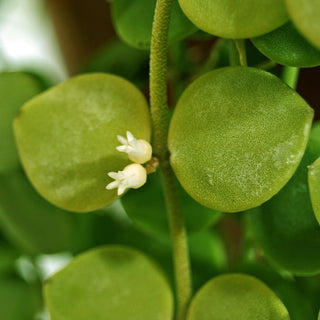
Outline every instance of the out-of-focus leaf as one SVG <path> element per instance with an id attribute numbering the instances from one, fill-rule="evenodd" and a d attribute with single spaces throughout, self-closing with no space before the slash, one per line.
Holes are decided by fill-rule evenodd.
<path id="1" fill-rule="evenodd" d="M 314 315 L 311 303 L 309 299 L 301 289 L 296 282 L 295 279 L 290 280 L 286 279 L 278 274 L 269 267 L 265 265 L 259 264 L 253 264 L 240 267 L 238 271 L 251 275 L 259 279 L 265 283 L 268 287 L 272 289 L 275 294 L 279 297 L 286 307 L 288 311 L 290 316 L 290 320 L 300 320 L 313 319 Z"/>
<path id="2" fill-rule="evenodd" d="M 22 172 L 17 171 L 10 174 L 0 176 L 0 221 L 2 230 L 15 246 L 24 252 L 32 254 L 43 253 L 52 253 L 67 250 L 71 250 L 73 241 L 74 231 L 77 225 L 74 215 L 53 206 L 46 201 L 36 192 Z"/>
<path id="3" fill-rule="evenodd" d="M 320 50 L 318 50 L 311 45 L 301 36 L 295 28 L 292 22 L 289 22 L 279 28 L 269 33 L 259 37 L 251 39 L 256 48 L 264 54 L 268 58 L 282 65 L 300 67 L 312 67 L 320 65 Z"/>
<path id="4" fill-rule="evenodd" d="M 104 72 L 119 75 L 135 83 L 147 80 L 149 64 L 149 54 L 147 51 L 139 50 L 130 46 L 119 40 L 115 40 L 105 46 L 96 53 L 85 67 L 83 71 L 86 72 Z"/>
<path id="5" fill-rule="evenodd" d="M 308 145 L 303 158 L 297 170 L 291 179 L 280 192 L 267 202 L 247 214 L 250 229 L 254 238 L 262 249 L 266 257 L 279 267 L 295 274 L 300 275 L 308 275 L 320 272 L 320 228 L 313 212 L 308 189 L 308 166 L 314 162 L 320 155 L 320 124 L 318 123 L 312 129 Z"/>
<path id="6" fill-rule="evenodd" d="M 122 39 L 132 46 L 141 49 L 149 49 L 150 47 L 153 18 L 156 5 L 156 0 L 116 0 L 112 5 L 112 14 L 116 31 Z M 177 0 L 174 0 L 169 29 L 169 44 L 173 42 L 179 41 L 188 36 L 194 33 L 197 29 L 185 16 L 181 10 Z"/>
<path id="7" fill-rule="evenodd" d="M 188 314 L 187 320 L 229 320 L 233 319 L 242 320 L 289 320 L 289 314 L 282 302 L 264 283 L 254 277 L 242 274 L 225 274 L 212 279 L 201 288 L 192 300 Z"/>
<path id="8" fill-rule="evenodd" d="M 320 36 L 319 38 L 320 30 L 320 18 L 319 20 L 320 12 L 320 2 L 317 0 L 286 0 L 287 8 L 290 15 L 298 30 L 315 46 L 320 50 Z"/>
<path id="9" fill-rule="evenodd" d="M 7 72 L 3 73 L 0 73 L 0 145 L 0 174 L 2 174 L 13 170 L 19 168 L 20 162 L 14 139 L 13 130 L 13 121 L 18 111 L 24 103 L 42 91 L 43 87 L 38 78 L 30 74 L 21 72 Z"/>
<path id="10" fill-rule="evenodd" d="M 18 278 L 0 278 L 0 319 L 7 320 L 26 320 L 33 319 L 36 313 L 40 310 L 39 302 L 40 296 L 39 292 L 37 292 L 35 287 L 29 285 L 22 280 Z"/>
<path id="11" fill-rule="evenodd" d="M 5 246 L 3 246 L 0 242 L 0 277 L 5 274 L 10 274 L 14 270 L 14 266 L 15 262 L 19 255 L 19 252 L 16 250 L 12 248 Z"/>
<path id="12" fill-rule="evenodd" d="M 128 215 L 132 220 L 134 224 L 142 230 L 153 235 L 157 234 L 170 236 L 167 214 L 160 173 L 156 172 L 148 176 L 148 181 L 143 187 L 136 190 L 130 190 L 121 200 L 122 203 Z M 196 232 L 208 227 L 219 219 L 221 212 L 210 209 L 201 205 L 193 199 L 179 186 L 179 195 L 181 200 L 182 212 L 188 232 Z"/>
<path id="13" fill-rule="evenodd" d="M 75 258 L 71 263 L 48 280 L 45 286 L 45 300 L 52 320 L 86 320 L 90 319 L 101 320 L 120 320 L 127 319 L 148 320 L 156 318 L 166 320 L 172 319 L 173 311 L 173 296 L 167 280 L 162 272 L 155 263 L 143 254 L 129 247 L 115 246 L 105 246 L 88 251 Z"/>
<path id="14" fill-rule="evenodd" d="M 309 187 L 312 206 L 314 213 L 320 225 L 320 158 L 318 158 L 313 164 L 308 167 L 308 185 Z"/>

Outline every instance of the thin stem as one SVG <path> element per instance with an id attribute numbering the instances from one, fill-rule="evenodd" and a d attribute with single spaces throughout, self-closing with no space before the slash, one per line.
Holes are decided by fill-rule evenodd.
<path id="1" fill-rule="evenodd" d="M 238 52 L 241 66 L 247 66 L 246 52 L 245 47 L 245 43 L 243 39 L 235 39 L 234 41 Z"/>
<path id="2" fill-rule="evenodd" d="M 167 158 L 167 137 L 169 121 L 167 96 L 167 64 L 168 42 L 168 36 L 170 17 L 173 0 L 158 0 L 157 2 L 154 19 L 152 33 L 150 59 L 150 95 L 151 113 L 153 125 L 153 151 L 155 156 L 159 158 L 160 163 L 163 158 Z"/>
<path id="3" fill-rule="evenodd" d="M 239 55 L 234 41 L 233 40 L 229 40 L 229 60 L 230 66 L 236 66 L 240 65 Z"/>
<path id="4" fill-rule="evenodd" d="M 169 162 L 169 153 L 167 145 L 168 125 L 169 121 L 167 95 L 167 64 L 168 42 L 168 35 L 170 18 L 173 0 L 158 0 L 156 7 L 153 25 L 151 45 L 150 62 L 150 92 L 151 114 L 153 126 L 153 148 L 155 156 L 159 159 L 163 181 L 163 185 L 173 246 L 173 256 L 176 286 L 176 291 L 178 307 L 177 314 L 177 320 L 184 320 L 191 296 L 191 276 L 187 240 L 183 218 L 181 212 L 176 182 L 172 169 Z"/>
<path id="5" fill-rule="evenodd" d="M 295 67 L 293 67 L 285 66 L 282 73 L 282 80 L 289 86 L 294 89 L 296 89 L 298 81 L 299 72 L 299 68 Z"/>
<path id="6" fill-rule="evenodd" d="M 173 256 L 177 301 L 177 309 L 176 320 L 185 320 L 192 293 L 191 273 L 187 240 L 183 218 L 181 212 L 180 204 L 177 200 L 179 196 L 178 194 L 177 183 L 171 167 L 168 161 L 166 162 L 162 162 L 160 166 L 162 173 L 162 178 L 168 216 L 173 248 Z"/>
<path id="7" fill-rule="evenodd" d="M 266 60 L 268 61 L 265 61 L 254 66 L 256 68 L 257 68 L 265 70 L 269 70 L 277 66 L 277 63 L 271 60 Z"/>
<path id="8" fill-rule="evenodd" d="M 214 43 L 210 50 L 210 54 L 205 64 L 201 70 L 201 74 L 203 74 L 216 68 L 218 64 L 220 59 L 224 52 L 223 52 L 229 40 L 221 38 L 219 40 Z M 230 50 L 229 53 L 230 55 Z"/>

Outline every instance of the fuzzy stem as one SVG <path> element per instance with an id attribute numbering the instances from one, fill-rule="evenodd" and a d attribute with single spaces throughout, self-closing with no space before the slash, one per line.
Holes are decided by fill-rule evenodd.
<path id="1" fill-rule="evenodd" d="M 160 162 L 168 157 L 167 152 L 167 138 L 169 119 L 167 95 L 167 64 L 168 42 L 168 36 L 170 17 L 173 0 L 158 0 L 157 2 L 154 19 L 152 33 L 150 59 L 150 95 L 151 113 L 153 125 L 153 152 Z"/>
<path id="2" fill-rule="evenodd" d="M 282 73 L 282 80 L 289 86 L 294 89 L 296 89 L 298 81 L 299 72 L 299 68 L 295 67 L 293 67 L 285 66 Z"/>
<path id="3" fill-rule="evenodd" d="M 162 178 L 168 216 L 173 248 L 173 256 L 175 279 L 177 302 L 177 307 L 176 320 L 185 320 L 192 293 L 191 274 L 189 260 L 189 256 L 187 240 L 183 218 L 181 212 L 180 204 L 177 200 L 179 196 L 178 194 L 177 183 L 171 167 L 168 161 L 160 163 L 160 167 L 162 172 Z"/>
<path id="4" fill-rule="evenodd" d="M 164 192 L 173 246 L 173 258 L 175 275 L 177 302 L 177 320 L 184 320 L 191 296 L 191 275 L 189 261 L 189 256 L 185 228 L 178 197 L 178 192 L 175 177 L 169 162 L 169 153 L 167 145 L 167 141 L 169 118 L 167 95 L 167 61 L 169 24 L 173 0 L 157 0 L 152 32 L 150 59 L 150 95 L 151 113 L 153 128 L 153 148 L 154 154 L 159 160 L 162 175 Z"/>

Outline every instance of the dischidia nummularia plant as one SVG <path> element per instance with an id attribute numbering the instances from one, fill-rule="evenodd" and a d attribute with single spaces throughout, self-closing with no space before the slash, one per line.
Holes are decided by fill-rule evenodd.
<path id="1" fill-rule="evenodd" d="M 0 157 L 0 224 L 8 238 L 25 254 L 34 257 L 42 253 L 70 252 L 75 255 L 69 264 L 48 279 L 43 286 L 45 305 L 52 320 L 306 320 L 319 319 L 320 269 L 320 123 L 313 124 L 314 111 L 295 90 L 300 68 L 320 66 L 320 1 L 314 0 L 112 0 L 111 5 L 113 23 L 120 38 L 136 50 L 150 50 L 149 103 L 137 86 L 120 76 L 100 71 L 76 76 L 44 91 L 37 78 L 27 73 L 0 73 L 0 105 L 2 109 L 0 145 L 3 152 Z M 187 63 L 181 41 L 190 37 L 210 39 L 216 37 L 208 62 L 200 68 Z M 222 216 L 230 217 L 244 230 L 243 238 L 234 236 L 235 229 L 229 228 L 229 238 L 221 237 L 223 224 L 213 226 Z M 168 106 L 168 52 L 176 76 L 173 97 L 180 96 L 172 112 Z M 137 52 L 121 43 L 115 52 Z M 0 299 L 2 282 L 8 287 L 14 284 L 2 277 L 0 263 Z M 236 251 L 236 262 L 230 256 L 230 240 Z M 15 96 L 9 88 L 17 85 L 23 87 Z M 15 114 L 14 139 L 10 126 Z M 18 166 L 20 161 L 32 187 Z M 122 206 L 112 206 L 120 197 Z M 18 193 L 24 196 L 24 201 L 16 198 Z"/>

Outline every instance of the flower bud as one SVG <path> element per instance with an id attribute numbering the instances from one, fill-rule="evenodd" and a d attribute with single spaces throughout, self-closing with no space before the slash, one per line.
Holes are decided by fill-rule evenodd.
<path id="1" fill-rule="evenodd" d="M 135 189 L 139 188 L 146 183 L 147 175 L 146 169 L 142 165 L 138 164 L 130 164 L 123 169 L 123 171 L 113 172 L 109 172 L 108 175 L 115 180 L 107 185 L 105 188 L 109 190 L 118 188 L 117 194 L 120 195 L 124 193 L 126 189 L 131 188 Z"/>
<path id="2" fill-rule="evenodd" d="M 118 140 L 123 144 L 120 146 L 116 147 L 117 150 L 121 152 L 125 152 L 127 153 L 130 160 L 136 163 L 141 164 L 142 164 L 150 160 L 152 155 L 152 148 L 150 144 L 146 141 L 142 139 L 136 139 L 131 132 L 127 131 L 127 138 L 125 138 L 119 135 L 117 136 Z"/>

